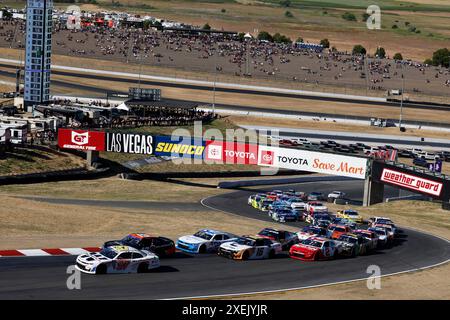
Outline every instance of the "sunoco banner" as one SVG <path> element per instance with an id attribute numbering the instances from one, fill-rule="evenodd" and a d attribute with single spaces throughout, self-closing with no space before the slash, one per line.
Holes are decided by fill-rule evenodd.
<path id="1" fill-rule="evenodd" d="M 154 154 L 158 156 L 173 156 L 187 158 L 198 158 L 202 160 L 206 146 L 206 142 L 201 139 L 197 139 L 189 137 L 180 137 L 160 136 L 156 136 L 155 139 L 155 145 Z"/>
<path id="2" fill-rule="evenodd" d="M 314 172 L 335 175 L 351 177 L 365 180 L 367 167 L 367 159 L 363 158 L 334 154 L 294 149 L 270 147 L 271 146 L 259 146 L 258 165 L 282 168 L 294 170 Z"/>

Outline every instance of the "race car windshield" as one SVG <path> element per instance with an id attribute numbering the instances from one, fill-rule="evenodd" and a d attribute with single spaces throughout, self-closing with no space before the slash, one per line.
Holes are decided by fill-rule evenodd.
<path id="1" fill-rule="evenodd" d="M 201 239 L 209 240 L 211 239 L 213 235 L 207 233 L 202 231 L 200 231 L 193 235 L 196 237 L 203 238 Z"/>
<path id="2" fill-rule="evenodd" d="M 238 238 L 236 241 L 236 243 L 243 245 L 252 246 L 254 245 L 254 240 L 246 238 Z"/>
<path id="3" fill-rule="evenodd" d="M 269 230 L 264 230 L 262 231 L 258 234 L 265 236 L 275 237 L 278 236 L 278 232 Z"/>
<path id="4" fill-rule="evenodd" d="M 121 241 L 122 244 L 127 245 L 133 247 L 138 247 L 140 243 L 140 239 L 132 236 L 131 235 L 127 235 L 129 236 L 124 237 Z"/>
<path id="5" fill-rule="evenodd" d="M 110 248 L 105 248 L 100 251 L 100 254 L 110 259 L 114 259 L 116 257 L 117 253 L 117 252 Z"/>
<path id="6" fill-rule="evenodd" d="M 342 236 L 338 239 L 341 241 L 343 241 L 351 243 L 356 243 L 358 242 L 357 238 L 350 237 L 346 236 Z"/>
<path id="7" fill-rule="evenodd" d="M 335 230 L 334 231 L 342 232 L 346 232 L 346 229 L 345 228 L 337 227 L 333 229 Z"/>
<path id="8" fill-rule="evenodd" d="M 302 241 L 302 244 L 310 246 L 312 246 L 320 248 L 322 245 L 322 243 L 314 240 L 308 239 Z"/>
<path id="9" fill-rule="evenodd" d="M 385 235 L 385 231 L 383 230 L 372 230 L 370 231 L 374 231 L 376 234 L 381 235 Z"/>

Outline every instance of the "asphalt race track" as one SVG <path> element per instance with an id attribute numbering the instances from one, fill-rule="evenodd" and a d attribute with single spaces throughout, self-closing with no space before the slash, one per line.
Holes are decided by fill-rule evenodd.
<path id="1" fill-rule="evenodd" d="M 379 266 L 383 275 L 426 267 L 447 261 L 450 257 L 449 242 L 436 237 L 411 230 L 405 230 L 393 248 L 381 250 L 372 255 L 318 262 L 304 262 L 291 259 L 284 254 L 273 260 L 233 261 L 211 254 L 194 257 L 178 253 L 173 258 L 161 259 L 161 270 L 143 274 L 131 274 L 94 276 L 82 274 L 81 290 L 67 290 L 66 285 L 67 278 L 66 269 L 75 262 L 75 256 L 55 257 L 30 257 L 0 258 L 0 299 L 131 299 L 157 299 L 232 294 L 302 287 L 366 278 L 370 275 L 366 271 L 368 266 L 375 264 Z M 257 191 L 243 190 L 205 199 L 202 203 L 211 208 L 258 219 L 268 220 L 267 215 L 259 212 L 247 205 L 247 196 Z M 328 192 L 336 189 L 346 192 L 350 198 L 360 201 L 362 196 L 362 181 L 350 180 L 351 181 L 303 183 L 300 185 L 276 187 L 278 189 L 294 187 L 298 190 Z M 389 196 L 397 196 L 399 191 L 388 187 L 385 192 Z M 267 186 L 261 189 L 270 190 L 275 187 Z"/>

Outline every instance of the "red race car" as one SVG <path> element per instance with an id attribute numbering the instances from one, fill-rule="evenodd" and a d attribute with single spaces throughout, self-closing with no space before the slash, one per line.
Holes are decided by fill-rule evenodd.
<path id="1" fill-rule="evenodd" d="M 339 253 L 339 249 L 334 241 L 326 238 L 318 237 L 310 237 L 310 238 L 303 240 L 298 244 L 292 246 L 289 252 L 289 256 L 294 259 L 302 260 L 306 261 L 319 260 L 324 260 L 333 259 L 337 257 Z"/>

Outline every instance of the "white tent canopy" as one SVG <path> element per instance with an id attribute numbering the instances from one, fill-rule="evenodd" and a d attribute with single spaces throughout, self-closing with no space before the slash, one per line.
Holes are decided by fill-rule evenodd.
<path id="1" fill-rule="evenodd" d="M 121 110 L 129 111 L 129 107 L 127 107 L 125 103 L 124 103 L 120 104 L 120 105 L 115 108 Z"/>

